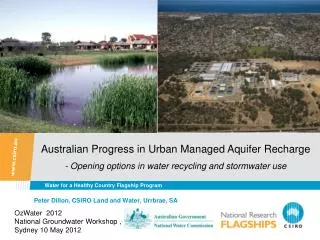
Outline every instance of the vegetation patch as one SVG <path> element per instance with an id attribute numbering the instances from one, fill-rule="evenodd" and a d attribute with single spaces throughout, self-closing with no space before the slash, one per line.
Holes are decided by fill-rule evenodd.
<path id="1" fill-rule="evenodd" d="M 259 58 L 263 57 L 264 58 L 274 58 L 277 60 L 282 60 L 280 59 L 287 60 L 298 60 L 299 58 L 299 56 L 295 54 L 293 50 L 289 48 L 285 48 L 275 47 L 273 48 L 265 46 L 252 46 L 248 47 L 248 52 L 250 57 Z"/>
<path id="2" fill-rule="evenodd" d="M 262 57 L 266 56 L 267 53 L 271 51 L 270 50 L 268 47 L 262 46 L 250 46 L 249 48 L 248 46 L 248 51 L 251 57 L 252 56 L 257 56 Z"/>
<path id="3" fill-rule="evenodd" d="M 39 132 L 43 133 L 50 132 L 69 132 L 67 133 L 76 132 L 110 132 L 110 128 L 102 128 L 104 129 L 92 128 L 82 127 L 76 126 L 78 127 L 64 125 L 60 125 L 54 124 L 44 121 L 34 120 L 24 116 L 16 115 L 12 113 L 4 111 L 0 109 L 0 132 Z"/>
<path id="4" fill-rule="evenodd" d="M 147 55 L 146 53 L 144 57 L 145 59 L 145 63 L 148 64 L 153 64 L 157 63 L 158 58 L 156 53 L 147 53 Z"/>
<path id="5" fill-rule="evenodd" d="M 280 94 L 276 94 L 275 92 L 267 93 L 261 90 L 259 95 L 251 95 L 249 99 L 247 98 L 245 103 L 244 112 L 252 121 L 256 120 L 258 115 L 258 111 L 267 108 L 270 112 L 272 116 L 272 122 L 276 127 L 281 128 L 285 127 L 286 125 L 304 123 L 306 121 L 309 114 L 308 111 L 308 104 L 304 99 L 305 95 L 302 90 L 289 87 L 282 90 Z M 254 103 L 254 105 L 251 104 Z"/>
<path id="6" fill-rule="evenodd" d="M 99 126 L 103 126 L 107 124 L 111 124 L 122 127 L 135 128 L 152 128 L 156 126 L 157 118 L 157 87 L 156 78 L 145 76 L 141 77 L 128 75 L 124 75 L 114 79 L 111 83 L 105 83 L 94 91 L 89 101 L 84 108 L 84 118 L 85 122 Z"/>
<path id="7" fill-rule="evenodd" d="M 3 66 L 15 68 L 18 70 L 22 70 L 27 74 L 31 76 L 35 76 L 37 77 L 51 74 L 54 69 L 53 65 L 48 61 L 45 59 L 39 57 L 29 56 L 21 56 L 17 57 L 5 58 L 1 60 L 0 61 L 0 66 Z"/>
<path id="8" fill-rule="evenodd" d="M 35 98 L 37 105 L 43 108 L 53 107 L 58 105 L 62 105 L 64 104 L 64 100 L 62 92 L 58 88 L 47 82 L 43 82 L 36 87 L 36 91 Z"/>
<path id="9" fill-rule="evenodd" d="M 46 60 L 36 57 L 28 56 L 19 57 L 5 58 L 0 60 L 0 90 L 2 94 L 0 96 L 0 106 L 3 108 L 9 108 L 10 106 L 23 105 L 27 104 L 30 99 L 31 94 L 34 90 L 36 83 L 42 80 L 41 76 L 43 76 L 51 73 L 53 69 L 53 65 L 52 65 Z M 50 103 L 48 102 L 53 102 L 55 98 L 53 92 L 55 92 L 52 87 L 49 87 L 44 84 L 40 84 L 37 88 L 38 94 L 36 94 L 37 99 L 41 107 Z M 44 99 L 46 96 L 46 100 Z"/>
<path id="10" fill-rule="evenodd" d="M 129 65 L 148 64 L 157 63 L 157 54 L 155 53 L 149 53 L 145 52 L 147 53 L 118 53 L 108 54 L 103 56 L 99 59 L 99 63 L 103 66 L 110 67 L 116 66 Z"/>
<path id="11" fill-rule="evenodd" d="M 24 71 L 9 67 L 0 66 L 0 107 L 8 107 L 9 105 L 26 104 L 30 96 L 30 92 L 32 84 L 34 83 L 34 79 L 27 76 Z"/>

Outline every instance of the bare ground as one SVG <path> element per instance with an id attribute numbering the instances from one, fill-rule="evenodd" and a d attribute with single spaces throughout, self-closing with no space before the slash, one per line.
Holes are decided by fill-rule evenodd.
<path id="1" fill-rule="evenodd" d="M 320 69 L 320 61 L 290 61 L 292 60 L 279 61 L 269 60 L 269 61 L 274 68 L 277 69 L 281 70 L 286 68 L 294 70 L 301 70 L 316 69 Z"/>

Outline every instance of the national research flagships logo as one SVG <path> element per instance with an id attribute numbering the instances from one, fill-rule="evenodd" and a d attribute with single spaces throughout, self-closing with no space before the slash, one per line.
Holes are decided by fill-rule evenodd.
<path id="1" fill-rule="evenodd" d="M 147 227 L 151 222 L 149 215 L 149 214 L 144 213 L 143 211 L 138 208 L 134 210 L 126 215 L 125 220 L 125 225 L 130 228 L 139 229 Z"/>
<path id="2" fill-rule="evenodd" d="M 302 206 L 298 203 L 294 202 L 289 202 L 283 209 L 283 215 L 284 219 L 290 224 L 285 224 L 284 228 L 302 228 L 302 224 L 298 224 L 303 218 L 304 214 L 304 210 Z"/>

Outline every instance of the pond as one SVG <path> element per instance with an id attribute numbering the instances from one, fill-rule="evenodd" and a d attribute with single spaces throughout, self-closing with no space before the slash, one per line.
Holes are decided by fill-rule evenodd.
<path id="1" fill-rule="evenodd" d="M 64 100 L 64 104 L 59 106 L 47 109 L 39 108 L 35 103 L 31 101 L 27 108 L 18 110 L 20 114 L 26 115 L 30 118 L 48 121 L 60 124 L 71 125 L 75 126 L 82 125 L 82 111 L 84 106 L 90 98 L 92 91 L 106 81 L 112 81 L 115 77 L 123 74 L 136 75 L 150 75 L 155 76 L 157 73 L 157 65 L 151 65 L 129 66 L 124 66 L 120 68 L 105 68 L 96 64 L 92 64 L 90 65 L 85 65 L 64 67 L 50 76 L 48 81 L 56 87 L 62 92 Z"/>

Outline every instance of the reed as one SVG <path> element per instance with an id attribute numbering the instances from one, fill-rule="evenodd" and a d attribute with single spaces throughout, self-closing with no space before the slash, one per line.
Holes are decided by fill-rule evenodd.
<path id="1" fill-rule="evenodd" d="M 139 77 L 139 76 L 123 75 L 116 78 L 111 82 L 104 84 L 94 91 L 93 92 L 89 101 L 85 106 L 83 113 L 85 122 L 102 127 L 109 124 L 129 128 L 152 128 L 156 126 L 157 112 L 157 102 L 156 97 L 157 93 L 156 78 L 148 76 Z"/>
<path id="2" fill-rule="evenodd" d="M 40 76 L 48 75 L 52 73 L 54 69 L 54 66 L 48 61 L 40 57 L 30 56 L 20 56 L 16 57 L 6 58 L 0 60 L 0 66 L 4 66 L 16 68 L 17 70 L 21 70 L 25 71 L 27 75 L 39 77 Z"/>
<path id="3" fill-rule="evenodd" d="M 157 63 L 158 57 L 157 59 L 157 54 L 155 53 L 149 53 L 145 55 L 145 63 L 148 64 L 153 64 Z"/>
<path id="4" fill-rule="evenodd" d="M 64 103 L 64 99 L 62 91 L 58 88 L 54 86 L 47 82 L 41 82 L 36 88 L 35 97 L 35 101 L 39 107 L 44 108 L 48 108 L 55 107 L 59 105 L 63 105 Z"/>
<path id="5" fill-rule="evenodd" d="M 102 57 L 99 59 L 99 63 L 103 66 L 109 67 L 125 65 L 135 65 L 148 63 L 147 64 L 157 63 L 157 54 L 155 53 L 151 53 L 145 52 L 147 53 L 117 53 L 107 54 Z"/>
<path id="6" fill-rule="evenodd" d="M 25 104 L 28 100 L 30 96 L 30 92 L 33 82 L 34 84 L 34 79 L 26 75 L 24 71 L 20 70 L 10 67 L 0 65 L 0 106 L 5 107 L 10 105 Z"/>

